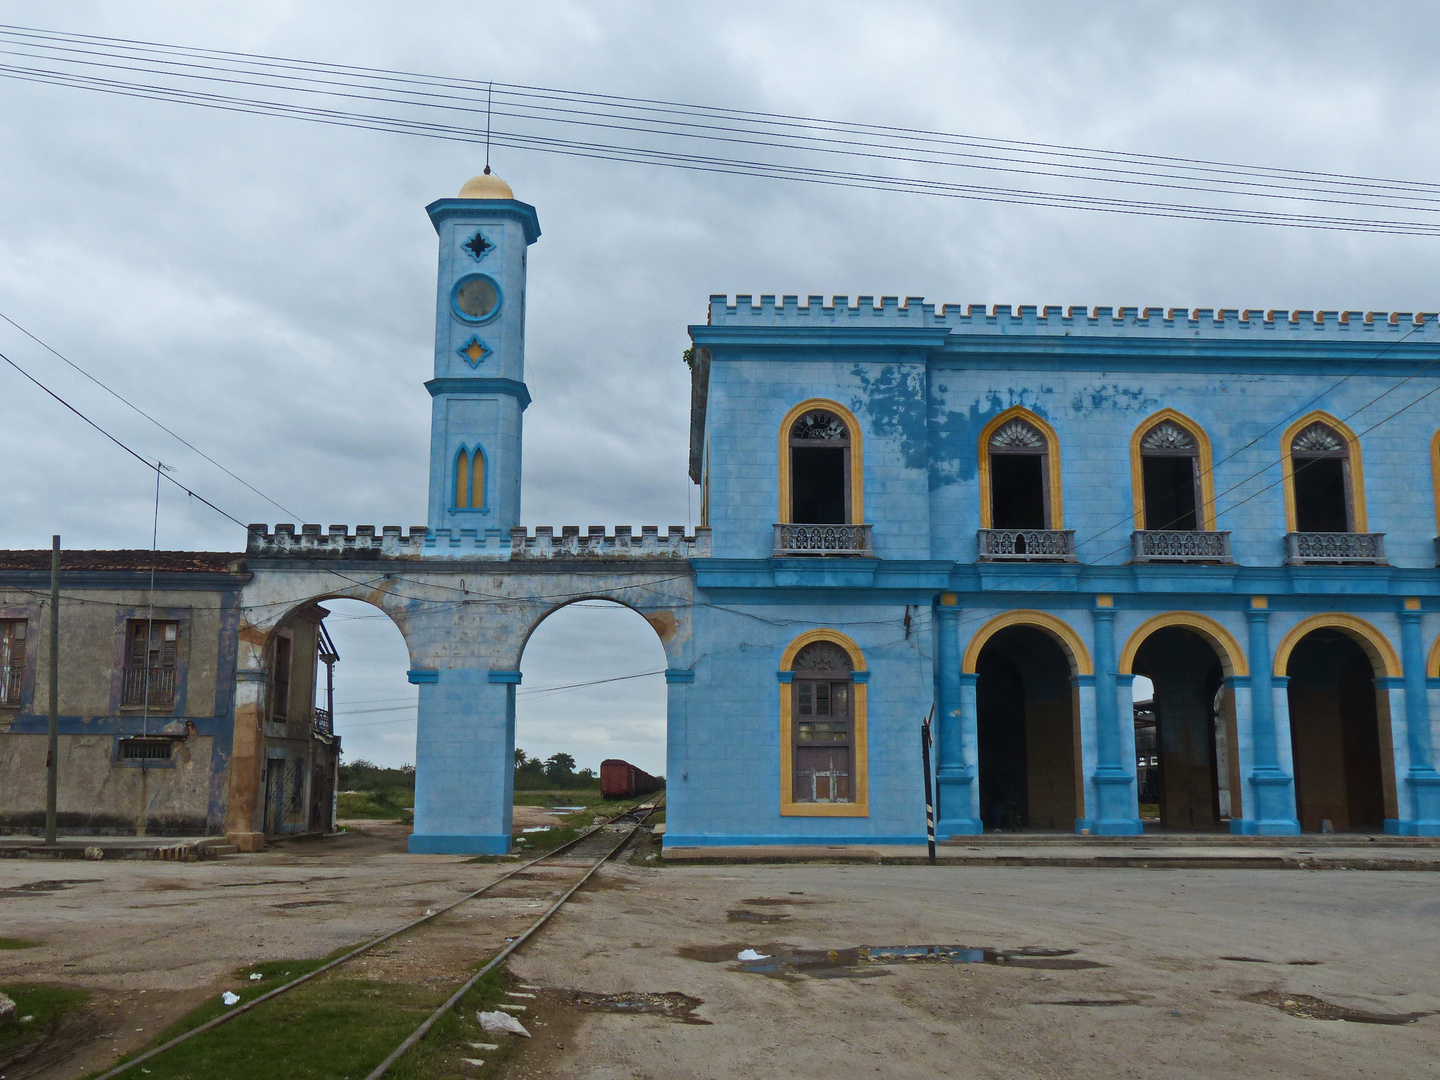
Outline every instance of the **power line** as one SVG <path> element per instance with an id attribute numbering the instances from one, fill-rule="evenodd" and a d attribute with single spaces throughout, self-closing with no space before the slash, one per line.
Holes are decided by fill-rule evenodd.
<path id="1" fill-rule="evenodd" d="M 456 125 L 186 89 L 184 83 L 225 83 L 301 96 L 343 98 L 425 111 L 473 113 L 488 111 L 480 96 L 493 94 L 510 103 L 492 113 L 513 122 L 621 132 L 653 138 L 750 146 L 789 154 L 856 157 L 899 164 L 1011 173 L 1087 183 L 1145 186 L 1246 198 L 1298 200 L 1431 214 L 1440 186 L 1416 182 L 997 139 L 545 88 L 445 78 L 393 71 L 9 26 L 0 30 L 17 47 L 10 53 L 67 67 L 0 66 L 0 76 L 236 112 L 285 117 L 332 125 L 476 143 L 485 141 L 484 131 Z M 492 132 L 495 145 L 570 156 L 852 188 L 1158 217 L 1405 235 L 1436 235 L 1440 225 L 1432 219 L 1353 217 L 1100 196 L 844 170 L 548 135 L 518 129 Z M 77 73 L 85 67 L 120 69 L 171 80 L 166 83 L 129 82 Z"/>

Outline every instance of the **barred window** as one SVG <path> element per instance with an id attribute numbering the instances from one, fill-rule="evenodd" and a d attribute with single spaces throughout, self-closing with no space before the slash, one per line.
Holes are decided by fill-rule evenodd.
<path id="1" fill-rule="evenodd" d="M 27 632 L 27 621 L 23 619 L 0 620 L 0 707 L 15 707 L 20 705 L 24 669 Z"/>

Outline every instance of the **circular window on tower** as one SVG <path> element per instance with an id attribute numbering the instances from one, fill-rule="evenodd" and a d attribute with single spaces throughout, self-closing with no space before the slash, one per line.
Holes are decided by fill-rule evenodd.
<path id="1" fill-rule="evenodd" d="M 471 322 L 483 322 L 493 317 L 499 310 L 501 299 L 498 283 L 486 275 L 474 274 L 462 278 L 457 282 L 452 295 L 452 306 L 460 317 Z"/>

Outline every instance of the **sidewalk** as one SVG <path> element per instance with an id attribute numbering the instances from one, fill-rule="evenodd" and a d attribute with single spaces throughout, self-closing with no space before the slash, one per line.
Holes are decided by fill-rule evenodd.
<path id="1" fill-rule="evenodd" d="M 56 845 L 46 845 L 42 837 L 27 835 L 0 835 L 0 858 L 110 859 L 131 859 L 181 861 L 190 862 L 238 853 L 239 848 L 228 843 L 223 836 L 201 837 L 157 837 L 68 835 L 59 837 Z"/>
<path id="2" fill-rule="evenodd" d="M 1321 835 L 1297 837 L 1247 837 L 1224 834 L 1160 833 L 1126 837 L 1082 837 L 1071 834 L 1015 833 L 969 837 L 937 844 L 937 862 L 957 866 L 1124 868 L 1371 870 L 1440 871 L 1440 839 L 1367 835 Z M 877 863 L 919 863 L 928 860 L 925 845 L 815 845 L 664 848 L 661 857 L 671 863 L 749 863 L 825 861 Z"/>

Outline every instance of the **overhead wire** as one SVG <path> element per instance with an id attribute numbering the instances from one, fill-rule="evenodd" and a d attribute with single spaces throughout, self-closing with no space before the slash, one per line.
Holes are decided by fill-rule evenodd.
<path id="1" fill-rule="evenodd" d="M 1022 174 L 1090 183 L 1141 185 L 1245 197 L 1277 198 L 1429 213 L 1440 187 L 1418 182 L 1071 147 L 767 113 L 410 73 L 92 35 L 77 35 L 9 25 L 0 29 L 21 56 L 76 67 L 123 69 L 179 81 L 222 82 L 289 94 L 348 98 L 404 107 L 480 113 L 479 94 L 495 94 L 511 104 L 494 112 L 510 120 L 612 130 L 654 137 L 750 145 L 772 150 Z M 493 132 L 496 145 L 590 158 L 847 187 L 1151 216 L 1407 235 L 1436 235 L 1440 222 L 1291 213 L 1245 207 L 1158 202 L 860 172 L 547 136 L 515 130 Z M 477 130 L 398 117 L 316 108 L 271 100 L 202 93 L 181 86 L 97 78 L 65 68 L 26 68 L 13 64 L 0 67 L 0 75 L 133 96 L 338 125 L 479 143 L 485 136 Z"/>

